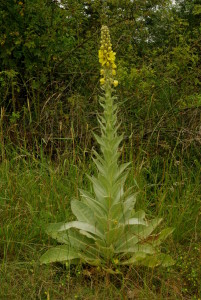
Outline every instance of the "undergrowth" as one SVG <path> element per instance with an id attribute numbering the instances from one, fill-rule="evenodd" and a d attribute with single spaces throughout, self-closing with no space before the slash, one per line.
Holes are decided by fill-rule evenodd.
<path id="1" fill-rule="evenodd" d="M 64 219 L 72 220 L 72 215 L 70 209 L 70 199 L 77 194 L 78 186 L 83 185 L 89 189 L 88 183 L 84 175 L 85 171 L 93 175 L 94 169 L 90 156 L 88 162 L 84 163 L 84 153 L 82 157 L 74 151 L 69 159 L 59 159 L 59 163 L 43 158 L 39 160 L 32 157 L 24 157 L 17 155 L 10 161 L 5 160 L 0 167 L 0 257 L 1 261 L 0 272 L 0 299 L 138 299 L 199 299 L 201 291 L 200 287 L 201 273 L 199 263 L 201 255 L 201 241 L 200 230 L 201 226 L 200 209 L 200 167 L 197 161 L 193 166 L 183 162 L 181 158 L 175 161 L 174 157 L 152 158 L 142 151 L 134 158 L 131 139 L 123 151 L 122 162 L 128 155 L 133 162 L 130 175 L 125 185 L 134 184 L 138 195 L 137 203 L 151 218 L 155 213 L 164 218 L 164 227 L 171 226 L 175 228 L 172 238 L 168 240 L 163 248 L 164 252 L 170 254 L 177 261 L 175 265 L 167 269 L 157 269 L 153 271 L 142 267 L 125 267 L 122 274 L 112 276 L 108 287 L 104 278 L 95 267 L 89 267 L 84 269 L 79 265 L 70 269 L 59 264 L 48 266 L 40 266 L 39 259 L 42 253 L 47 249 L 47 245 L 51 246 L 55 243 L 47 237 L 44 230 L 45 225 L 50 222 L 58 222 Z M 73 157 L 76 163 L 72 163 Z"/>

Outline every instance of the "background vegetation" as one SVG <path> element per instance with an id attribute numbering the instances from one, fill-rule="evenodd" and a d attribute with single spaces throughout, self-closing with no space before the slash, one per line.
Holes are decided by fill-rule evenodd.
<path id="1" fill-rule="evenodd" d="M 199 299 L 201 275 L 199 264 L 201 258 L 200 175 L 201 113 L 201 72 L 200 65 L 201 29 L 200 25 L 201 7 L 199 0 L 179 0 L 173 5 L 171 1 L 149 0 L 107 0 L 69 1 L 38 0 L 0 1 L 0 153 L 0 258 L 0 299 L 151 299 Z M 104 278 L 94 269 L 67 269 L 58 265 L 40 266 L 38 262 L 40 255 L 54 242 L 45 235 L 44 226 L 48 223 L 72 218 L 69 206 L 71 198 L 78 195 L 78 187 L 85 187 L 89 185 L 84 174 L 94 172 L 91 154 L 92 147 L 97 147 L 91 131 L 97 129 L 96 113 L 100 110 L 97 99 L 99 92 L 99 66 L 97 54 L 99 46 L 100 29 L 102 24 L 109 25 L 114 49 L 117 55 L 119 85 L 117 91 L 120 108 L 119 113 L 120 129 L 125 135 L 121 159 L 133 162 L 127 185 L 133 184 L 139 193 L 137 206 L 143 208 L 150 216 L 161 215 L 164 219 L 164 226 L 176 227 L 173 235 L 164 246 L 164 250 L 172 255 L 177 262 L 172 268 L 151 270 L 140 268 L 131 268 L 123 270 L 124 277 L 112 277 L 109 288 L 105 286 Z"/>

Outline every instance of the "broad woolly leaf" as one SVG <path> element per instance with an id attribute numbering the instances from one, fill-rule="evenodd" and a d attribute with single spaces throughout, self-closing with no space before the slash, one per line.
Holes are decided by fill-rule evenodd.
<path id="1" fill-rule="evenodd" d="M 97 115 L 97 119 L 99 124 L 100 124 L 100 127 L 102 134 L 106 132 L 105 122 L 104 118 L 99 115 Z"/>
<path id="2" fill-rule="evenodd" d="M 107 172 L 105 165 L 102 164 L 98 159 L 92 158 L 97 167 L 99 172 L 103 175 L 106 176 L 107 175 L 106 171 Z"/>
<path id="3" fill-rule="evenodd" d="M 126 199 L 133 195 L 137 196 L 138 192 L 135 192 L 134 194 L 134 187 L 129 187 L 129 188 L 125 190 L 123 196 L 122 194 L 122 199 L 120 200 L 125 201 L 126 201 Z"/>
<path id="4" fill-rule="evenodd" d="M 124 232 L 126 233 L 121 237 L 118 240 L 115 244 L 115 251 L 120 252 L 126 248 L 134 247 L 133 246 L 133 245 L 138 243 L 139 241 L 139 240 L 138 236 L 128 232 Z"/>
<path id="5" fill-rule="evenodd" d="M 105 148 L 106 144 L 103 138 L 103 137 L 98 136 L 97 134 L 93 133 L 93 134 L 99 145 L 100 145 Z"/>
<path id="6" fill-rule="evenodd" d="M 143 225 L 147 226 L 148 224 L 148 223 L 145 219 L 145 212 L 142 210 L 140 210 L 140 211 L 132 213 L 132 218 L 130 218 L 126 220 L 125 219 L 125 224 L 129 226 L 130 225 Z"/>
<path id="7" fill-rule="evenodd" d="M 101 266 L 102 262 L 102 260 L 98 258 L 94 258 L 89 255 L 88 255 L 85 253 L 80 253 L 80 258 L 82 262 L 83 260 L 83 262 L 93 266 Z"/>
<path id="8" fill-rule="evenodd" d="M 147 221 L 146 225 L 138 224 L 140 225 L 128 225 L 128 231 L 134 235 L 138 237 L 139 241 L 144 242 L 151 240 L 150 241 L 151 243 L 152 238 L 151 234 L 161 222 L 162 220 L 161 218 L 157 218 L 150 221 Z"/>
<path id="9" fill-rule="evenodd" d="M 121 253 L 123 252 L 126 256 L 129 253 L 133 253 L 137 252 L 149 254 L 152 254 L 156 252 L 154 247 L 152 246 L 154 245 L 148 244 L 134 244 L 132 247 L 130 244 L 130 247 L 121 248 L 121 251 L 115 250 L 115 253 Z"/>
<path id="10" fill-rule="evenodd" d="M 143 265 L 150 268 L 153 268 L 160 265 L 160 263 L 156 254 L 152 255 L 147 255 L 144 260 L 143 258 L 140 262 L 140 263 L 138 262 L 137 264 Z"/>
<path id="11" fill-rule="evenodd" d="M 145 219 L 145 214 L 144 210 L 140 210 L 132 213 L 132 218 Z"/>
<path id="12" fill-rule="evenodd" d="M 107 204 L 105 200 L 105 197 L 108 196 L 107 189 L 107 188 L 103 186 L 104 185 L 100 183 L 98 179 L 93 176 L 94 177 L 87 176 L 92 183 L 93 185 L 94 192 L 96 196 L 96 197 L 104 208 L 107 210 Z"/>
<path id="13" fill-rule="evenodd" d="M 103 265 L 105 261 L 106 262 L 113 257 L 114 253 L 114 249 L 113 245 L 108 246 L 104 247 L 100 245 L 97 245 L 97 248 L 100 254 L 100 256 L 102 259 L 102 261 Z"/>
<path id="14" fill-rule="evenodd" d="M 118 168 L 118 170 L 116 174 L 115 175 L 115 180 L 118 180 L 119 178 L 130 164 L 132 163 L 129 162 L 127 163 L 121 164 Z"/>
<path id="15" fill-rule="evenodd" d="M 153 255 L 148 255 L 143 259 L 139 262 L 138 263 L 138 264 L 143 265 L 148 267 L 153 268 L 160 265 L 166 267 L 170 266 L 174 264 L 174 260 L 168 255 L 161 253 L 157 253 Z"/>
<path id="16" fill-rule="evenodd" d="M 85 254 L 94 257 L 92 258 L 97 258 L 99 255 L 99 253 L 97 249 L 96 248 L 95 242 L 93 239 L 89 238 L 85 235 L 83 235 L 82 236 L 81 231 L 71 230 L 71 229 L 66 232 L 68 234 L 69 242 L 72 247 L 80 252 L 80 251 Z M 66 233 L 65 232 L 61 232 L 64 233 Z"/>
<path id="17" fill-rule="evenodd" d="M 52 223 L 48 224 L 46 230 L 47 234 L 51 235 L 53 232 L 58 232 L 58 229 L 65 223 L 63 222 L 59 222 L 57 223 Z"/>
<path id="18" fill-rule="evenodd" d="M 114 243 L 119 240 L 119 239 L 123 234 L 124 230 L 124 226 L 120 226 L 112 229 L 109 229 L 109 230 L 105 232 L 105 237 L 106 243 L 108 246 Z"/>
<path id="19" fill-rule="evenodd" d="M 120 202 L 124 194 L 124 185 L 128 175 L 128 171 L 124 173 L 114 184 L 112 188 L 112 193 L 114 200 L 114 204 Z"/>
<path id="20" fill-rule="evenodd" d="M 153 236 L 152 244 L 155 246 L 160 245 L 162 241 L 164 241 L 174 230 L 174 228 L 165 228 L 167 229 L 163 229 L 159 234 Z"/>
<path id="21" fill-rule="evenodd" d="M 124 208 L 123 210 L 123 214 L 121 215 L 120 222 L 125 223 L 127 219 L 129 219 L 131 216 L 132 211 L 134 210 L 134 206 L 136 201 L 136 194 L 132 194 L 128 196 L 123 203 Z"/>
<path id="22" fill-rule="evenodd" d="M 112 205 L 109 211 L 109 219 L 112 220 L 113 220 L 119 223 L 120 220 L 122 216 L 124 208 L 124 206 L 122 202 L 118 202 L 118 203 Z"/>
<path id="23" fill-rule="evenodd" d="M 60 245 L 62 246 L 59 246 L 51 248 L 45 253 L 41 256 L 40 261 L 43 265 L 44 264 L 55 262 L 63 262 L 79 258 L 78 251 L 65 245 Z"/>
<path id="24" fill-rule="evenodd" d="M 104 158 L 104 159 L 106 162 L 108 164 L 115 161 L 119 161 L 118 160 L 120 156 L 120 152 L 113 153 L 111 150 L 106 149 L 102 149 L 103 154 Z"/>
<path id="25" fill-rule="evenodd" d="M 146 227 L 147 223 L 147 222 L 142 219 L 138 218 L 133 218 L 129 219 L 126 223 L 126 225 L 145 225 Z"/>
<path id="26" fill-rule="evenodd" d="M 101 154 L 98 154 L 93 148 L 93 153 L 96 157 L 97 160 L 100 161 L 101 164 L 104 165 L 105 165 L 105 160 L 99 155 Z"/>
<path id="27" fill-rule="evenodd" d="M 53 232 L 49 232 L 49 234 L 52 238 L 56 240 L 60 243 L 68 245 L 70 245 L 69 234 L 69 232 L 67 231 L 63 232 L 51 231 Z"/>
<path id="28" fill-rule="evenodd" d="M 74 229 L 70 229 L 66 231 L 57 232 L 59 231 L 49 231 L 49 235 L 54 239 L 56 239 L 59 243 L 63 243 L 67 245 L 71 245 L 74 248 L 79 249 L 86 248 L 86 246 L 92 246 L 94 245 L 94 241 L 90 238 L 86 237 L 86 236 L 81 234 L 81 230 L 79 231 L 78 231 Z"/>
<path id="29" fill-rule="evenodd" d="M 85 222 L 76 221 L 72 221 L 72 222 L 65 223 L 62 225 L 61 226 L 58 230 L 58 232 L 65 231 L 71 228 L 74 228 L 82 230 L 87 231 L 102 238 L 103 238 L 103 236 L 101 232 L 94 226 Z"/>
<path id="30" fill-rule="evenodd" d="M 116 181 L 114 185 L 114 189 L 118 186 L 123 186 L 124 185 L 129 173 L 129 170 L 125 171 L 124 170 L 123 175 L 122 173 Z"/>
<path id="31" fill-rule="evenodd" d="M 111 162 L 107 164 L 106 175 L 106 179 L 110 181 L 109 182 L 113 185 L 115 182 L 116 181 L 115 176 L 118 170 L 118 165 L 116 161 L 111 161 Z M 110 188 L 111 190 L 111 187 Z"/>
<path id="32" fill-rule="evenodd" d="M 106 247 L 107 245 L 106 246 L 106 241 L 102 239 L 102 240 L 98 238 L 97 238 L 95 242 L 96 245 L 99 250 L 99 247 Z"/>
<path id="33" fill-rule="evenodd" d="M 108 227 L 108 218 L 106 217 L 102 217 L 95 214 L 95 218 L 97 223 L 97 227 L 101 229 L 99 230 L 104 233 L 106 231 Z"/>
<path id="34" fill-rule="evenodd" d="M 119 135 L 121 136 L 117 136 L 111 141 L 112 140 L 108 140 L 108 143 L 112 149 L 113 153 L 115 153 L 118 149 L 119 146 L 123 139 L 123 135 Z"/>
<path id="35" fill-rule="evenodd" d="M 143 252 L 138 252 L 136 253 L 129 259 L 125 261 L 118 263 L 121 265 L 128 265 L 135 264 L 133 265 L 141 263 L 147 256 L 149 254 L 147 254 Z"/>
<path id="36" fill-rule="evenodd" d="M 102 186 L 102 187 L 105 191 L 106 192 L 106 196 L 108 196 L 111 192 L 111 188 L 113 184 L 113 178 L 112 180 L 111 176 L 106 176 L 106 177 L 101 174 L 100 175 L 99 173 L 98 178 L 93 178 L 99 182 L 100 186 Z"/>
<path id="37" fill-rule="evenodd" d="M 97 215 L 104 216 L 107 214 L 107 210 L 105 206 L 99 201 L 91 196 L 91 194 L 81 189 L 79 190 L 83 201 L 86 204 L 91 208 L 93 212 L 97 214 Z"/>
<path id="38" fill-rule="evenodd" d="M 166 267 L 167 267 L 171 266 L 175 264 L 175 262 L 171 257 L 171 256 L 167 254 L 159 253 L 157 256 L 159 261 L 160 261 L 161 266 Z"/>
<path id="39" fill-rule="evenodd" d="M 95 240 L 97 239 L 97 236 L 93 236 L 95 235 L 89 233 L 89 232 L 82 230 L 78 231 L 83 235 L 84 235 L 89 238 Z"/>
<path id="40" fill-rule="evenodd" d="M 106 216 L 106 210 L 99 206 L 99 204 L 98 200 L 93 199 L 93 200 L 90 198 L 88 198 L 82 197 L 83 202 L 85 203 L 89 206 L 90 206 L 94 214 L 99 215 L 103 217 Z"/>
<path id="41" fill-rule="evenodd" d="M 95 223 L 94 213 L 93 212 L 89 206 L 81 201 L 74 199 L 75 200 L 71 200 L 71 209 L 74 215 L 77 217 L 78 221 L 86 222 L 92 225 L 96 224 Z"/>

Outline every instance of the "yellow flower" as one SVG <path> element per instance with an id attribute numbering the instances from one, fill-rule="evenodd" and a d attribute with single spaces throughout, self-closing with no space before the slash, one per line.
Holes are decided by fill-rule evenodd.
<path id="1" fill-rule="evenodd" d="M 114 87 L 117 87 L 118 86 L 118 82 L 119 81 L 115 80 L 113 82 Z"/>
<path id="2" fill-rule="evenodd" d="M 99 50 L 98 52 L 99 54 L 99 58 L 101 58 L 105 55 L 103 55 L 103 50 Z M 101 47 L 102 49 L 102 46 Z"/>
<path id="3" fill-rule="evenodd" d="M 115 70 L 117 67 L 115 63 L 116 55 L 116 53 L 112 50 L 112 46 L 110 38 L 109 30 L 107 26 L 102 26 L 101 31 L 101 44 L 100 49 L 98 53 L 99 61 L 102 67 L 100 71 L 100 74 L 104 77 L 100 79 L 100 83 L 101 85 L 105 84 L 106 81 L 111 83 L 115 88 L 118 84 L 118 80 L 113 80 L 113 76 L 117 75 L 116 74 L 116 70 Z"/>
<path id="4" fill-rule="evenodd" d="M 107 61 L 104 53 L 104 50 L 99 50 L 99 56 L 98 54 L 99 58 L 99 61 L 102 65 L 103 67 L 105 65 Z"/>
<path id="5" fill-rule="evenodd" d="M 108 60 L 111 60 L 109 61 L 114 62 L 115 61 L 115 57 L 116 53 L 112 51 L 111 50 L 108 54 Z"/>
<path id="6" fill-rule="evenodd" d="M 100 79 L 100 83 L 102 86 L 105 82 L 105 79 L 103 78 Z"/>
<path id="7" fill-rule="evenodd" d="M 109 30 L 107 26 L 102 26 L 101 33 L 101 46 L 99 52 L 99 61 L 104 68 L 105 66 L 109 68 L 111 67 L 110 64 L 114 64 L 115 58 L 116 53 L 112 51 L 111 43 L 110 38 Z"/>
<path id="8" fill-rule="evenodd" d="M 114 264 L 118 264 L 119 260 L 117 259 L 112 260 L 114 261 Z"/>

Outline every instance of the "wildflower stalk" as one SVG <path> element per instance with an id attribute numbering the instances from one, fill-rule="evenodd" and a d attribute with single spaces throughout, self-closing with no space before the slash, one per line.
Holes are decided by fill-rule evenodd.
<path id="1" fill-rule="evenodd" d="M 173 263 L 172 259 L 167 255 L 160 253 L 160 243 L 174 230 L 168 227 L 157 234 L 152 234 L 156 228 L 161 222 L 162 218 L 156 218 L 150 221 L 146 219 L 144 210 L 135 211 L 134 208 L 136 197 L 131 188 L 125 191 L 124 187 L 128 172 L 127 168 L 129 163 L 120 164 L 118 161 L 120 155 L 119 146 L 122 140 L 122 136 L 118 136 L 117 111 L 116 97 L 112 95 L 118 82 L 115 78 L 116 73 L 115 52 L 113 52 L 109 32 L 107 26 L 102 26 L 101 33 L 101 44 L 99 52 L 99 61 L 101 65 L 101 77 L 100 81 L 102 92 L 100 99 L 100 104 L 103 108 L 103 114 L 98 116 L 98 121 L 100 125 L 101 135 L 94 134 L 97 141 L 101 148 L 102 155 L 94 151 L 94 160 L 98 172 L 98 176 L 87 176 L 93 185 L 93 193 L 80 189 L 80 200 L 74 199 L 71 202 L 71 209 L 76 218 L 75 221 L 64 223 L 50 224 L 47 229 L 48 234 L 62 245 L 49 249 L 41 258 L 41 263 L 48 263 L 58 261 L 72 263 L 83 263 L 97 266 L 110 273 L 119 273 L 118 266 L 123 265 L 142 265 L 153 267 L 160 265 L 167 266 Z"/>
<path id="2" fill-rule="evenodd" d="M 99 52 L 99 61 L 101 65 L 101 75 L 103 76 L 100 80 L 102 88 L 103 94 L 100 98 L 100 104 L 104 110 L 102 118 L 99 115 L 99 122 L 101 130 L 101 137 L 95 136 L 100 146 L 103 156 L 103 160 L 96 154 L 97 158 L 94 160 L 96 164 L 99 171 L 98 180 L 106 183 L 105 195 L 103 196 L 108 200 L 107 209 L 107 230 L 108 232 L 118 226 L 117 224 L 117 220 L 113 220 L 112 213 L 112 207 L 115 203 L 116 197 L 114 191 L 116 191 L 115 184 L 116 180 L 115 176 L 118 172 L 118 157 L 119 159 L 118 147 L 121 141 L 122 141 L 122 137 L 118 137 L 117 132 L 117 106 L 113 101 L 117 98 L 111 95 L 114 90 L 113 86 L 114 87 L 118 86 L 118 81 L 113 79 L 116 74 L 115 56 L 117 54 L 112 50 L 112 46 L 109 31 L 107 26 L 102 26 L 101 33 L 101 46 Z M 106 246 L 110 248 L 111 244 L 110 239 L 106 239 Z M 104 170 L 98 166 L 102 163 Z"/>

